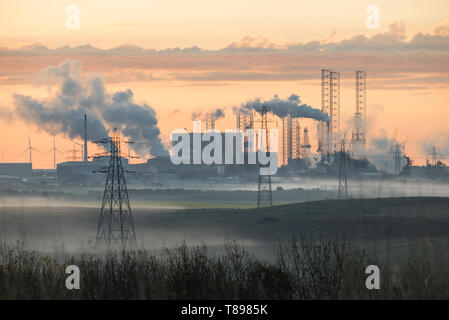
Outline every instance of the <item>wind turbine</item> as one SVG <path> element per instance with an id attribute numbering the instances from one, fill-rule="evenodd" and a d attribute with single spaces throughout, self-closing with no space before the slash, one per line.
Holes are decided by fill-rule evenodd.
<path id="1" fill-rule="evenodd" d="M 19 155 L 21 155 L 26 152 L 29 151 L 29 162 L 32 166 L 32 152 L 33 150 L 39 152 L 38 150 L 33 147 L 32 147 L 31 143 L 30 136 L 28 136 L 28 147 Z"/>
<path id="2" fill-rule="evenodd" d="M 53 139 L 53 148 L 48 151 L 47 153 L 51 152 L 52 151 L 53 151 L 54 161 L 54 169 L 56 169 L 56 152 L 62 152 L 56 148 L 55 145 L 55 139 Z"/>

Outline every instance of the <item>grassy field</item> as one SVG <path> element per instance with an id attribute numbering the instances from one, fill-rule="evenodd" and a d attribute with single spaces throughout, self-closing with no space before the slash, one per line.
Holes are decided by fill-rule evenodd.
<path id="1" fill-rule="evenodd" d="M 380 259 L 394 259 L 431 253 L 447 258 L 449 219 L 449 198 L 432 198 L 414 197 L 412 198 L 393 198 L 316 201 L 276 206 L 269 208 L 251 208 L 245 209 L 223 208 L 218 209 L 202 208 L 200 202 L 195 209 L 162 209 L 158 206 L 146 208 L 138 207 L 133 210 L 138 240 L 140 246 L 150 250 L 157 250 L 165 245 L 171 247 L 183 241 L 193 245 L 204 243 L 212 247 L 222 246 L 224 242 L 236 239 L 252 250 L 268 257 L 279 241 L 286 240 L 298 233 L 329 236 L 335 234 L 347 237 L 351 243 L 367 250 Z M 72 252 L 89 250 L 95 235 L 99 209 L 90 207 L 0 207 L 0 241 L 14 244 L 17 240 L 23 241 L 32 248 L 47 252 L 64 250 Z M 214 204 L 206 202 L 206 208 Z"/>

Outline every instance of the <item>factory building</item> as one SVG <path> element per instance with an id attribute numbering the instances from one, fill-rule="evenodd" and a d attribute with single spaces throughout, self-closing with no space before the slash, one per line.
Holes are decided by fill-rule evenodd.
<path id="1" fill-rule="evenodd" d="M 31 178 L 33 173 L 31 163 L 0 163 L 0 176 L 7 176 L 23 178 Z"/>
<path id="2" fill-rule="evenodd" d="M 57 166 L 57 170 L 56 172 L 58 180 L 65 182 L 81 183 L 85 183 L 98 181 L 104 181 L 104 175 L 94 173 L 103 170 L 107 170 L 109 163 L 109 157 L 105 156 L 103 157 L 94 158 L 93 161 L 71 161 L 59 163 Z M 122 158 L 122 162 L 124 166 L 128 165 L 128 158 Z"/>
<path id="3" fill-rule="evenodd" d="M 190 178 L 223 177 L 241 177 L 245 179 L 251 176 L 257 177 L 258 163 L 250 163 L 251 158 L 257 159 L 255 151 L 250 151 L 252 148 L 248 146 L 248 142 L 241 131 L 233 132 L 219 133 L 221 140 L 221 164 L 205 164 L 202 160 L 202 156 L 205 149 L 214 139 L 204 141 L 201 132 L 186 133 L 190 149 L 190 153 L 187 155 L 190 163 L 174 165 L 168 157 L 164 158 L 155 158 L 148 160 L 148 163 L 155 168 L 157 172 L 175 173 L 182 178 Z M 232 151 L 232 161 L 226 161 L 227 152 L 230 152 L 226 146 L 227 141 L 233 143 L 230 144 Z M 193 151 L 193 147 L 198 141 L 202 152 L 196 155 Z M 242 163 L 237 163 L 237 152 L 241 152 L 243 159 Z M 172 141 L 173 146 L 178 141 Z M 212 151 L 212 156 L 215 154 Z"/>

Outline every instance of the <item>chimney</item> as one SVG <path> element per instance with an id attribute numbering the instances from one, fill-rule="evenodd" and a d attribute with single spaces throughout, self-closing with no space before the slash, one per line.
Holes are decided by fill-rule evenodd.
<path id="1" fill-rule="evenodd" d="M 84 162 L 87 162 L 88 160 L 87 143 L 87 116 L 85 113 L 84 118 Z"/>

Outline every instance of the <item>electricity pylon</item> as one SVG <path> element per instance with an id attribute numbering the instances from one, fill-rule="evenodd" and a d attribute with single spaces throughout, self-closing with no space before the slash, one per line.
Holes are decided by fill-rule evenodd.
<path id="1" fill-rule="evenodd" d="M 262 175 L 260 169 L 263 167 L 267 167 L 271 164 L 262 165 L 259 158 L 259 161 L 258 190 L 257 207 L 268 206 L 273 206 L 272 195 L 272 190 L 271 175 Z M 265 152 L 268 158 L 270 154 L 270 148 L 269 135 L 267 115 L 268 111 L 265 105 L 261 110 L 261 117 L 262 115 L 261 124 L 261 130 L 262 134 L 265 134 L 265 143 L 263 143 L 263 138 L 259 140 L 262 142 L 259 148 L 258 152 Z"/>
<path id="2" fill-rule="evenodd" d="M 99 171 L 107 174 L 101 210 L 97 229 L 96 244 L 97 248 L 102 245 L 106 245 L 108 249 L 119 246 L 123 250 L 135 248 L 137 245 L 134 224 L 130 206 L 124 171 L 122 164 L 120 144 L 127 141 L 121 141 L 119 132 L 115 128 L 111 137 L 96 141 L 94 143 L 110 144 L 109 161 L 109 166 L 107 170 Z"/>
<path id="3" fill-rule="evenodd" d="M 407 141 L 402 142 L 398 142 L 394 140 L 393 139 L 394 143 L 391 147 L 390 154 L 391 155 L 394 166 L 394 175 L 399 175 L 401 172 L 403 168 L 403 161 L 404 149 L 404 145 Z"/>
<path id="4" fill-rule="evenodd" d="M 338 197 L 339 199 L 346 198 L 348 197 L 347 180 L 347 163 L 345 145 L 345 141 L 343 138 L 341 141 L 340 153 L 339 170 L 339 180 L 338 193 Z"/>
<path id="5" fill-rule="evenodd" d="M 391 146 L 390 155 L 392 159 L 394 166 L 394 173 L 395 175 L 399 175 L 403 169 L 403 165 L 402 161 L 404 153 L 404 147 L 407 140 L 400 142 L 397 139 L 397 137 L 398 129 L 396 128 L 393 135 L 391 139 L 393 141 L 393 145 Z"/>
<path id="6" fill-rule="evenodd" d="M 399 143 L 395 143 L 394 148 L 394 153 L 393 151 L 394 157 L 394 162 L 395 170 L 394 168 L 395 175 L 399 175 L 399 174 L 401 170 L 401 146 Z"/>

